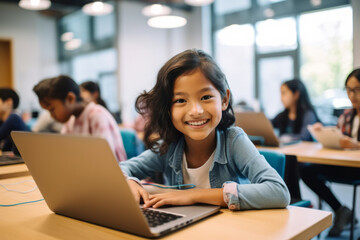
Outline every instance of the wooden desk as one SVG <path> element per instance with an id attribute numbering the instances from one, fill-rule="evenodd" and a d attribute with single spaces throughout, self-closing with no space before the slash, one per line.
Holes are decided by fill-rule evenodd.
<path id="1" fill-rule="evenodd" d="M 298 143 L 281 147 L 270 147 L 256 146 L 260 149 L 265 149 L 272 150 L 283 153 L 287 155 L 291 155 L 296 156 L 299 162 L 307 162 L 311 163 L 332 165 L 352 167 L 360 167 L 360 150 L 340 150 L 324 148 L 322 146 L 320 143 L 312 142 L 302 142 Z"/>
<path id="2" fill-rule="evenodd" d="M 181 240 L 188 239 L 274 239 L 309 239 L 317 235 L 322 231 L 331 226 L 332 217 L 330 212 L 322 211 L 313 209 L 294 207 L 288 207 L 287 209 L 257 210 L 232 212 L 224 208 L 217 214 L 166 236 L 160 239 L 177 239 Z M 2 239 L 19 239 L 38 240 L 47 239 L 51 240 L 60 239 L 104 239 L 108 240 L 123 239 L 143 239 L 143 238 L 133 235 L 54 214 L 48 208 L 45 202 L 41 202 L 33 203 L 11 207 L 0 207 L 0 230 Z M 21 194 L 7 191 L 1 187 L 0 194 L 1 204 L 8 204 L 25 201 L 35 200 L 43 198 L 38 190 L 27 194 Z M 0 180 L 1 184 L 19 182 L 25 179 L 31 179 L 31 177 L 24 177 L 2 180 Z M 25 190 L 34 186 L 34 182 L 24 182 L 16 189 Z"/>
<path id="3" fill-rule="evenodd" d="M 21 164 L 16 164 L 10 165 L 0 166 L 0 179 L 12 178 L 17 177 L 30 175 L 30 174 L 27 167 L 25 163 L 19 163 Z"/>

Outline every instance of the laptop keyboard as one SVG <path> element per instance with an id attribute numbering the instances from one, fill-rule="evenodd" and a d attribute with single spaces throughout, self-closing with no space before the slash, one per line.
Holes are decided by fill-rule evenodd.
<path id="1" fill-rule="evenodd" d="M 145 217 L 146 217 L 150 227 L 155 227 L 163 224 L 183 217 L 184 216 L 169 213 L 160 211 L 158 211 L 151 209 L 146 208 L 148 209 L 141 208 Z"/>
<path id="2" fill-rule="evenodd" d="M 13 156 L 9 155 L 1 155 L 0 158 L 0 166 L 7 165 L 22 163 L 24 163 L 24 161 L 20 156 L 14 155 Z"/>

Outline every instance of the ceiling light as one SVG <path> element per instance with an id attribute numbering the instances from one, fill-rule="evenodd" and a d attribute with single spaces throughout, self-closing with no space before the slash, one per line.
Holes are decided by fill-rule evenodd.
<path id="1" fill-rule="evenodd" d="M 113 7 L 111 4 L 105 3 L 101 1 L 95 1 L 85 5 L 82 7 L 82 11 L 86 14 L 94 16 L 99 16 L 108 14 L 112 12 L 113 11 Z"/>
<path id="2" fill-rule="evenodd" d="M 214 2 L 214 0 L 185 0 L 185 3 L 189 5 L 196 6 L 202 6 L 210 4 Z"/>
<path id="3" fill-rule="evenodd" d="M 62 34 L 61 37 L 61 41 L 66 42 L 66 41 L 70 41 L 72 38 L 73 40 L 74 34 L 73 32 L 66 32 Z"/>
<path id="4" fill-rule="evenodd" d="M 274 10 L 270 8 L 266 8 L 263 13 L 264 13 L 264 16 L 268 18 L 273 18 L 275 14 Z"/>
<path id="5" fill-rule="evenodd" d="M 64 48 L 69 51 L 74 50 L 80 47 L 82 43 L 81 39 L 71 39 L 71 40 L 65 43 Z"/>
<path id="6" fill-rule="evenodd" d="M 162 15 L 167 15 L 171 13 L 171 8 L 167 6 L 159 4 L 154 4 L 147 6 L 143 8 L 142 13 L 144 15 L 150 17 Z"/>
<path id="7" fill-rule="evenodd" d="M 317 7 L 321 5 L 322 4 L 322 0 L 310 0 L 312 6 Z"/>
<path id="8" fill-rule="evenodd" d="M 43 10 L 49 8 L 51 6 L 51 2 L 48 0 L 22 0 L 19 2 L 19 6 L 22 8 L 30 10 Z"/>
<path id="9" fill-rule="evenodd" d="M 184 17 L 169 15 L 165 16 L 158 16 L 150 18 L 147 23 L 148 23 L 149 26 L 156 28 L 177 28 L 186 25 L 187 21 Z"/>

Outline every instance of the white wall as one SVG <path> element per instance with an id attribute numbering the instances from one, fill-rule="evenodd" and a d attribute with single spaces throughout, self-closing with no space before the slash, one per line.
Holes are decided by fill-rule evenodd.
<path id="1" fill-rule="evenodd" d="M 178 11 L 173 11 L 173 14 L 186 17 L 188 21 L 187 25 L 181 28 L 173 29 L 158 29 L 152 28 L 147 25 L 148 18 L 142 15 L 141 10 L 147 4 L 136 2 L 126 2 L 119 2 L 118 26 L 119 28 L 118 50 L 119 62 L 118 71 L 120 84 L 119 85 L 119 100 L 122 106 L 122 118 L 125 123 L 132 122 L 136 114 L 134 106 L 136 97 L 145 90 L 150 90 L 154 85 L 156 81 L 157 72 L 166 61 L 177 53 L 190 48 L 202 48 L 207 37 L 202 37 L 202 8 L 196 8 L 190 12 Z"/>
<path id="2" fill-rule="evenodd" d="M 54 18 L 51 18 L 40 15 L 38 12 L 25 10 L 20 8 L 15 4 L 0 3 L 0 38 L 13 40 L 13 67 L 14 85 L 20 96 L 20 109 L 28 111 L 35 107 L 38 108 L 37 98 L 32 91 L 33 86 L 40 80 L 46 77 L 50 77 L 59 74 L 59 68 L 57 60 L 56 35 L 56 26 Z"/>

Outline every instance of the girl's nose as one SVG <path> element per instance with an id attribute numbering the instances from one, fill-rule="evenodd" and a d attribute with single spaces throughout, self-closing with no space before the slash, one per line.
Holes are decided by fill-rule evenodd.
<path id="1" fill-rule="evenodd" d="M 202 106 L 199 102 L 195 102 L 193 103 L 192 103 L 190 111 L 190 115 L 198 115 L 203 114 L 204 111 Z"/>

